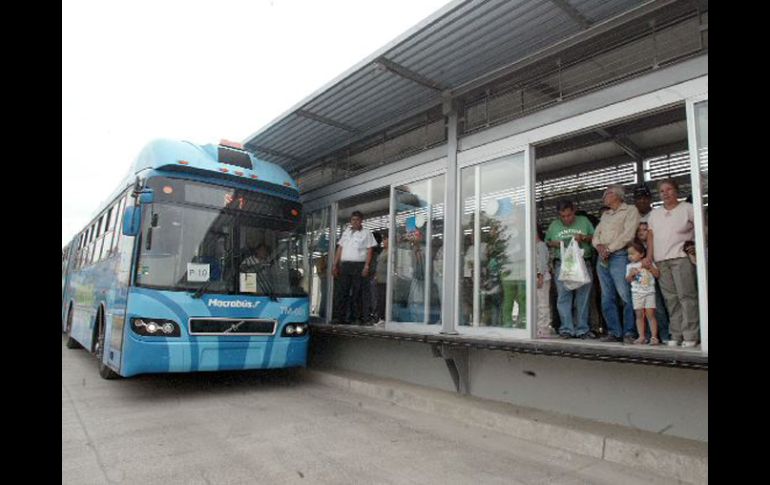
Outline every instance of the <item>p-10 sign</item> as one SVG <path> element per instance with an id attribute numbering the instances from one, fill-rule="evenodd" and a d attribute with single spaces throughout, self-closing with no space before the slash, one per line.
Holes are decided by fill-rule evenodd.
<path id="1" fill-rule="evenodd" d="M 205 264 L 187 263 L 187 280 L 190 282 L 204 282 L 209 281 L 210 277 L 210 264 Z"/>

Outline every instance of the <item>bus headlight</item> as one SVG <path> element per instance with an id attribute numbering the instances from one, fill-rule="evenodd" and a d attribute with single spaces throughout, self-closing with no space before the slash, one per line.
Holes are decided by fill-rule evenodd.
<path id="1" fill-rule="evenodd" d="M 169 337 L 177 337 L 181 336 L 181 330 L 178 324 L 170 320 L 143 318 L 135 317 L 131 319 L 131 329 L 137 334 L 142 336 Z"/>
<path id="2" fill-rule="evenodd" d="M 289 323 L 284 326 L 282 333 L 282 337 L 301 337 L 307 334 L 309 329 L 307 323 Z"/>

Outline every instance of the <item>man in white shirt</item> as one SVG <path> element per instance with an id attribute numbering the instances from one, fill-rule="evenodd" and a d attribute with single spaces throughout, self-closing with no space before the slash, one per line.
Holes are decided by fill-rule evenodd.
<path id="1" fill-rule="evenodd" d="M 369 275 L 373 253 L 373 249 L 377 244 L 371 232 L 362 226 L 364 215 L 359 211 L 353 211 L 350 220 L 350 225 L 343 233 L 338 243 L 333 271 L 336 281 L 335 298 L 336 302 L 334 316 L 337 323 L 344 324 L 362 324 L 365 317 L 363 313 L 363 299 L 369 297 L 365 283 Z"/>

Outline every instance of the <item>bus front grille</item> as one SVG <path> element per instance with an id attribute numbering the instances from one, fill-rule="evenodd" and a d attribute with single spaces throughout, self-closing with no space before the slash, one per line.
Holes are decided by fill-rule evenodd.
<path id="1" fill-rule="evenodd" d="M 242 336 L 247 335 L 274 335 L 277 323 L 275 320 L 253 319 L 217 319 L 213 318 L 201 319 L 190 319 L 189 325 L 190 335 Z"/>

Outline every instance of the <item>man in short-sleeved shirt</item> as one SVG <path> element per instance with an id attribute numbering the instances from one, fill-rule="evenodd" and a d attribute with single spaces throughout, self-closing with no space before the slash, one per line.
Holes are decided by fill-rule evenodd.
<path id="1" fill-rule="evenodd" d="M 603 213 L 594 235 L 593 244 L 598 253 L 597 272 L 601 288 L 602 308 L 609 334 L 602 341 L 632 343 L 636 338 L 635 315 L 632 304 L 630 286 L 625 278 L 625 272 L 628 261 L 627 245 L 636 237 L 640 216 L 637 208 L 624 202 L 625 191 L 622 185 L 609 185 L 603 196 L 603 202 L 609 209 Z M 616 295 L 622 299 L 622 308 L 618 307 Z"/>
<path id="2" fill-rule="evenodd" d="M 373 248 L 378 245 L 371 231 L 362 227 L 364 217 L 361 212 L 356 211 L 351 214 L 350 225 L 343 233 L 338 243 L 338 247 L 335 255 L 334 274 L 338 281 L 335 296 L 336 304 L 333 318 L 339 323 L 350 323 L 359 324 L 364 323 L 363 306 L 364 298 L 370 298 L 366 280 L 369 276 L 373 254 Z"/>
<path id="3" fill-rule="evenodd" d="M 551 249 L 554 255 L 554 279 L 558 293 L 557 302 L 557 308 L 561 322 L 559 333 L 562 338 L 573 338 L 592 339 L 597 337 L 590 329 L 589 322 L 589 300 L 593 281 L 572 290 L 568 289 L 559 279 L 559 275 L 561 267 L 561 246 L 560 242 L 564 242 L 566 247 L 573 236 L 584 252 L 583 256 L 587 261 L 585 266 L 590 266 L 590 260 L 594 250 L 591 244 L 594 228 L 588 217 L 575 215 L 575 208 L 572 201 L 562 200 L 557 203 L 557 210 L 559 217 L 551 222 L 545 236 L 545 242 Z"/>
<path id="4" fill-rule="evenodd" d="M 594 233 L 594 228 L 590 221 L 587 217 L 575 214 L 573 223 L 566 226 L 560 218 L 554 219 L 548 228 L 545 238 L 546 243 L 552 241 L 556 242 L 560 241 L 564 241 L 566 247 L 569 243 L 571 238 L 578 235 L 587 236 L 592 236 Z M 579 244 L 580 248 L 584 251 L 583 255 L 584 259 L 591 259 L 594 249 L 590 242 L 590 238 L 585 238 Z M 559 259 L 560 247 L 557 245 L 549 244 L 553 259 Z"/>

